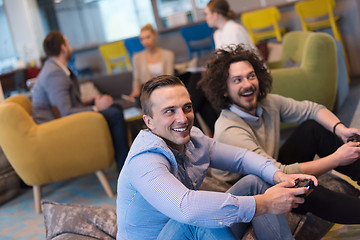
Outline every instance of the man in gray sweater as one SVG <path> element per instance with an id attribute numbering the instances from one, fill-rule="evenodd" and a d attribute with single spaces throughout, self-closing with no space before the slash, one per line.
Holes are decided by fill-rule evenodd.
<path id="1" fill-rule="evenodd" d="M 360 135 L 360 130 L 355 128 L 348 128 L 330 111 L 323 106 L 309 101 L 298 101 L 278 95 L 269 93 L 272 85 L 272 79 L 264 61 L 257 56 L 254 51 L 244 49 L 241 45 L 228 47 L 224 50 L 217 50 L 208 63 L 208 67 L 204 74 L 200 84 L 208 99 L 216 109 L 221 110 L 221 114 L 215 125 L 214 138 L 221 142 L 249 149 L 259 154 L 272 159 L 281 170 L 286 173 L 304 173 L 319 176 L 333 169 L 345 174 L 354 180 L 360 182 L 360 142 L 351 142 L 344 144 L 348 138 L 354 135 Z M 334 192 L 320 186 L 312 192 L 305 203 L 295 211 L 302 213 L 311 212 L 327 220 L 339 223 L 360 223 L 360 215 L 354 212 L 360 212 L 360 200 L 354 197 Z M 280 122 L 295 123 L 300 124 L 280 149 Z M 212 174 L 221 179 L 233 183 L 242 176 L 236 174 L 214 170 Z M 321 158 L 314 160 L 316 154 Z"/>

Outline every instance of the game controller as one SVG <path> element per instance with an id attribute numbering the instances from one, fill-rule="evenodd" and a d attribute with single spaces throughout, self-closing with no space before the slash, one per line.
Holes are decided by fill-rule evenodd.
<path id="1" fill-rule="evenodd" d="M 294 184 L 293 188 L 297 188 L 306 187 L 308 189 L 314 189 L 315 187 L 315 186 L 312 180 L 308 179 L 303 180 L 297 179 L 295 181 L 295 186 Z M 304 198 L 307 196 L 304 194 L 300 194 L 302 195 L 298 195 L 296 196 Z"/>
<path id="2" fill-rule="evenodd" d="M 349 141 L 354 142 L 360 142 L 360 135 L 354 135 L 350 137 L 347 139 L 347 142 L 351 142 Z"/>

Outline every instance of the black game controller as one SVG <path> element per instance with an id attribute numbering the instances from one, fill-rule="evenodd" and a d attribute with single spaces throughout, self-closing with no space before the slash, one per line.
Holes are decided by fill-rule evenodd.
<path id="1" fill-rule="evenodd" d="M 351 142 L 349 141 L 354 142 L 360 142 L 360 135 L 354 135 L 350 137 L 347 139 L 347 142 Z"/>
<path id="2" fill-rule="evenodd" d="M 312 180 L 308 179 L 303 180 L 297 179 L 295 181 L 295 186 L 294 184 L 293 188 L 297 188 L 306 187 L 308 189 L 314 189 L 315 187 L 315 186 Z M 300 194 L 302 195 L 297 195 L 297 197 L 301 197 L 304 198 L 307 196 L 304 194 Z"/>

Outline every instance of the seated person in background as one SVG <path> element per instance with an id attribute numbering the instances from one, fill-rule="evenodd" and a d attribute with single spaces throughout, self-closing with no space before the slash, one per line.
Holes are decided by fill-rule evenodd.
<path id="1" fill-rule="evenodd" d="M 34 121 L 40 124 L 57 118 L 75 113 L 86 111 L 97 111 L 104 116 L 108 123 L 112 137 L 115 153 L 115 158 L 119 171 L 120 171 L 129 149 L 122 109 L 119 105 L 113 103 L 112 97 L 108 95 L 97 96 L 92 100 L 87 103 L 81 102 L 81 95 L 79 85 L 77 78 L 71 70 L 67 67 L 72 55 L 72 49 L 66 37 L 61 33 L 57 31 L 53 31 L 48 34 L 43 42 L 43 45 L 47 58 L 37 78 L 37 80 L 32 90 L 32 101 L 33 109 L 32 113 Z"/>
<path id="2" fill-rule="evenodd" d="M 256 48 L 251 39 L 246 29 L 240 24 L 235 21 L 236 15 L 230 8 L 229 3 L 225 0 L 210 0 L 205 9 L 205 16 L 207 24 L 211 27 L 216 27 L 217 29 L 214 33 L 214 38 L 215 48 L 218 49 L 231 44 L 244 44 L 248 49 Z"/>
<path id="3" fill-rule="evenodd" d="M 141 87 L 148 79 L 164 74 L 174 75 L 174 53 L 168 50 L 161 48 L 157 45 L 157 32 L 153 28 L 151 24 L 147 24 L 141 28 L 140 35 L 140 40 L 145 49 L 138 53 L 134 54 L 133 59 L 133 89 L 130 95 L 129 94 L 130 100 L 140 96 Z"/>
<path id="4" fill-rule="evenodd" d="M 117 239 L 167 239 L 235 239 L 229 227 L 237 222 L 235 233 L 238 238 L 244 234 L 246 223 L 252 221 L 258 239 L 293 239 L 292 235 L 286 220 L 284 213 L 304 202 L 304 198 L 296 196 L 309 191 L 305 188 L 293 188 L 295 179 L 312 179 L 317 186 L 317 180 L 313 176 L 301 174 L 288 175 L 281 172 L 274 165 L 272 161 L 248 150 L 219 143 L 203 134 L 199 129 L 193 126 L 194 114 L 189 94 L 181 80 L 175 76 L 163 75 L 152 79 L 144 84 L 141 95 L 141 105 L 144 113 L 143 119 L 148 128 L 139 133 L 132 145 L 118 180 L 117 191 L 117 222 L 118 228 Z M 224 170 L 231 170 L 240 174 L 253 174 L 243 178 L 226 193 L 198 190 L 204 179 L 209 167 L 218 168 Z M 278 185 L 270 187 L 273 183 Z"/>
<path id="5" fill-rule="evenodd" d="M 200 84 L 205 94 L 214 107 L 222 110 L 220 116 L 216 122 L 214 136 L 217 141 L 248 149 L 274 161 L 276 166 L 285 173 L 304 173 L 319 176 L 334 169 L 348 176 L 359 183 L 360 177 L 360 143 L 356 142 L 343 143 L 351 136 L 355 134 L 360 135 L 359 129 L 345 127 L 334 114 L 323 106 L 313 102 L 296 100 L 269 93 L 272 85 L 272 79 L 262 60 L 252 51 L 239 45 L 230 47 L 225 50 L 217 50 L 208 63 L 208 67 L 204 74 Z M 326 188 L 319 186 L 308 196 L 306 202 L 293 211 L 300 213 L 310 212 L 326 220 L 338 223 L 349 224 L 360 224 L 360 199 L 344 194 L 337 193 Z M 295 123 L 301 124 L 280 149 L 280 122 Z M 211 172 L 216 177 L 229 182 L 236 182 L 241 176 L 237 174 L 219 171 L 215 169 Z M 317 153 L 320 159 L 313 160 Z"/>

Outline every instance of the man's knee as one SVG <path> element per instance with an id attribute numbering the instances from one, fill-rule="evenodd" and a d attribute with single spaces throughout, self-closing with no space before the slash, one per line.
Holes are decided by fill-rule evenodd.
<path id="1" fill-rule="evenodd" d="M 265 182 L 260 178 L 254 175 L 246 175 L 246 176 L 242 178 L 230 188 L 227 192 L 233 194 L 233 195 L 244 196 L 251 196 L 264 193 L 266 189 L 270 187 L 270 185 Z"/>
<path id="2" fill-rule="evenodd" d="M 107 109 L 106 109 L 100 112 L 105 118 L 108 122 L 111 122 L 124 121 L 123 114 L 122 110 L 116 107 L 113 107 L 113 105 Z"/>

